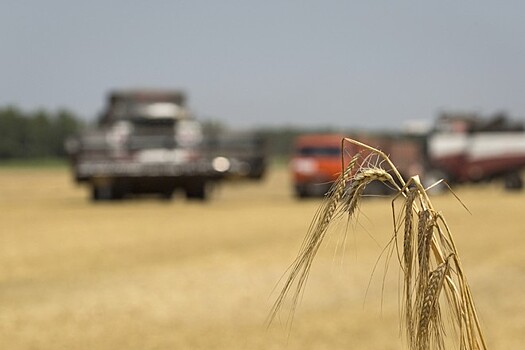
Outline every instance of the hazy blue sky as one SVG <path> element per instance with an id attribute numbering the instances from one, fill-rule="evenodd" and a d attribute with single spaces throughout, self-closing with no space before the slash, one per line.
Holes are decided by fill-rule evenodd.
<path id="1" fill-rule="evenodd" d="M 91 120 L 101 110 L 106 94 L 110 88 L 139 87 L 183 88 L 189 93 L 189 104 L 198 116 L 219 119 L 231 126 L 274 125 L 329 125 L 346 127 L 395 127 L 410 119 L 432 120 L 440 110 L 465 110 L 489 114 L 502 110 L 518 117 L 525 117 L 525 1 L 489 1 L 212 1 L 29 1 L 2 1 L 0 15 L 0 105 L 15 104 L 25 109 L 66 107 Z"/>

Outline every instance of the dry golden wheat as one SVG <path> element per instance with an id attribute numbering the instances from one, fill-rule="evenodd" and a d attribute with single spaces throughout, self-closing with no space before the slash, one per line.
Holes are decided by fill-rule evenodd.
<path id="1" fill-rule="evenodd" d="M 404 209 L 405 213 L 404 218 L 403 253 L 404 273 L 404 294 L 405 300 L 412 301 L 412 287 L 413 273 L 414 255 L 413 251 L 415 243 L 414 227 L 413 223 L 414 217 L 414 203 L 417 196 L 417 188 L 414 187 L 410 189 L 406 197 L 406 200 L 404 204 Z M 405 303 L 404 320 L 408 323 L 407 334 L 408 339 L 413 339 L 414 335 L 412 331 L 413 330 L 412 319 L 412 302 Z"/>
<path id="2" fill-rule="evenodd" d="M 435 344 L 439 349 L 443 348 L 443 335 L 439 332 L 443 329 L 438 323 L 440 312 L 438 299 L 442 289 L 445 276 L 448 271 L 448 258 L 444 262 L 439 265 L 435 270 L 430 273 L 423 291 L 421 295 L 422 297 L 420 301 L 418 301 L 418 322 L 415 345 L 417 343 L 417 349 L 423 350 L 429 348 L 430 338 L 433 335 L 435 339 Z"/>
<path id="3" fill-rule="evenodd" d="M 412 350 L 443 349 L 446 325 L 441 316 L 441 308 L 445 308 L 451 319 L 449 326 L 456 337 L 456 342 L 460 350 L 486 349 L 485 343 L 469 287 L 461 265 L 452 234 L 442 214 L 435 210 L 417 175 L 405 181 L 401 176 L 395 166 L 383 152 L 352 139 L 343 140 L 360 148 L 376 156 L 376 162 L 359 163 L 360 154 L 355 154 L 334 184 L 314 218 L 297 257 L 290 268 L 290 272 L 270 314 L 270 322 L 275 318 L 288 294 L 295 288 L 292 298 L 292 317 L 300 294 L 305 285 L 313 261 L 333 219 L 341 213 L 353 218 L 367 185 L 374 181 L 378 181 L 396 190 L 397 194 L 392 202 L 393 211 L 395 198 L 403 198 L 404 211 L 401 216 L 404 221 L 403 235 L 397 233 L 400 229 L 395 221 L 396 216 L 394 212 L 394 235 L 391 241 L 396 243 L 396 247 L 402 247 L 398 254 L 404 276 L 403 281 L 403 321 L 408 347 Z M 441 304 L 440 296 L 443 290 L 446 296 Z M 417 230 L 414 226 L 414 217 L 417 217 Z M 388 171 L 384 169 L 382 162 L 388 166 Z"/>
<path id="4" fill-rule="evenodd" d="M 321 207 L 317 212 L 305 238 L 301 246 L 301 253 L 292 264 L 290 268 L 290 273 L 278 298 L 275 303 L 272 311 L 270 315 L 270 322 L 274 319 L 286 296 L 293 287 L 295 282 L 296 287 L 292 299 L 292 308 L 291 313 L 292 317 L 301 291 L 307 279 L 312 262 L 319 248 L 331 221 L 337 213 L 337 207 L 345 195 L 345 192 L 355 166 L 360 158 L 360 154 L 355 154 L 351 160 L 329 191 Z"/>
<path id="5" fill-rule="evenodd" d="M 386 170 L 379 168 L 361 168 L 351 179 L 350 189 L 348 191 L 345 196 L 346 200 L 343 206 L 343 211 L 347 212 L 350 217 L 354 214 L 356 208 L 357 208 L 359 200 L 362 198 L 362 195 L 367 185 L 374 181 L 379 181 L 385 183 L 395 183 L 392 177 Z"/>

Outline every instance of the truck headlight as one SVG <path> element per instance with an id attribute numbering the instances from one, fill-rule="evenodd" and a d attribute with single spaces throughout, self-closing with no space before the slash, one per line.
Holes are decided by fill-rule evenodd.
<path id="1" fill-rule="evenodd" d="M 225 172 L 229 170 L 231 166 L 231 163 L 228 158 L 220 156 L 213 159 L 212 164 L 212 166 L 215 171 L 221 172 Z"/>
<path id="2" fill-rule="evenodd" d="M 313 173 L 317 172 L 318 168 L 317 162 L 315 160 L 311 159 L 296 159 L 292 161 L 292 168 L 295 172 L 307 175 L 313 174 Z"/>

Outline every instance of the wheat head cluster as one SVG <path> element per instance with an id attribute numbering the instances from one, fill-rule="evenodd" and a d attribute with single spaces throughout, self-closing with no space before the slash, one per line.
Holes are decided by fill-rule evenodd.
<path id="1" fill-rule="evenodd" d="M 417 175 L 405 180 L 388 157 L 382 151 L 352 139 L 346 138 L 342 140 L 343 151 L 346 144 L 354 145 L 363 151 L 353 155 L 350 161 L 344 165 L 338 180 L 334 183 L 313 219 L 306 236 L 284 282 L 284 286 L 276 300 L 270 314 L 270 323 L 280 311 L 286 299 L 290 299 L 292 316 L 308 277 L 313 261 L 334 219 L 343 215 L 354 220 L 368 183 L 378 181 L 392 188 L 396 192 L 392 201 L 393 223 L 393 231 L 389 246 L 397 254 L 402 274 L 402 290 L 401 324 L 408 348 L 412 350 L 445 349 L 445 340 L 451 337 L 457 348 L 464 350 L 487 349 L 471 293 L 460 259 L 452 233 L 443 215 L 433 207 L 427 192 Z M 381 161 L 371 162 L 369 157 L 375 157 Z M 397 202 L 402 202 L 401 209 L 396 209 Z"/>

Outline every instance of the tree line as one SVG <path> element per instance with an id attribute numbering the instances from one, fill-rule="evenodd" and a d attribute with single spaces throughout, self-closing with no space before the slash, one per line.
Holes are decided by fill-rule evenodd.
<path id="1" fill-rule="evenodd" d="M 83 128 L 84 124 L 74 113 L 66 110 L 60 110 L 52 112 L 41 110 L 26 112 L 12 106 L 0 107 L 0 160 L 11 159 L 59 157 L 65 157 L 64 142 L 68 137 L 77 133 Z"/>
<path id="2" fill-rule="evenodd" d="M 12 106 L 0 107 L 0 160 L 42 158 L 59 158 L 67 156 L 63 145 L 67 138 L 78 134 L 89 124 L 74 113 L 67 110 L 50 111 L 42 109 L 28 112 Z M 261 127 L 251 130 L 263 137 L 266 141 L 266 153 L 271 157 L 285 157 L 289 155 L 295 137 L 306 132 L 330 132 L 335 130 L 326 127 L 312 130 L 291 126 L 284 127 Z M 224 132 L 230 128 L 220 122 L 211 120 L 202 120 L 205 135 Z"/>

